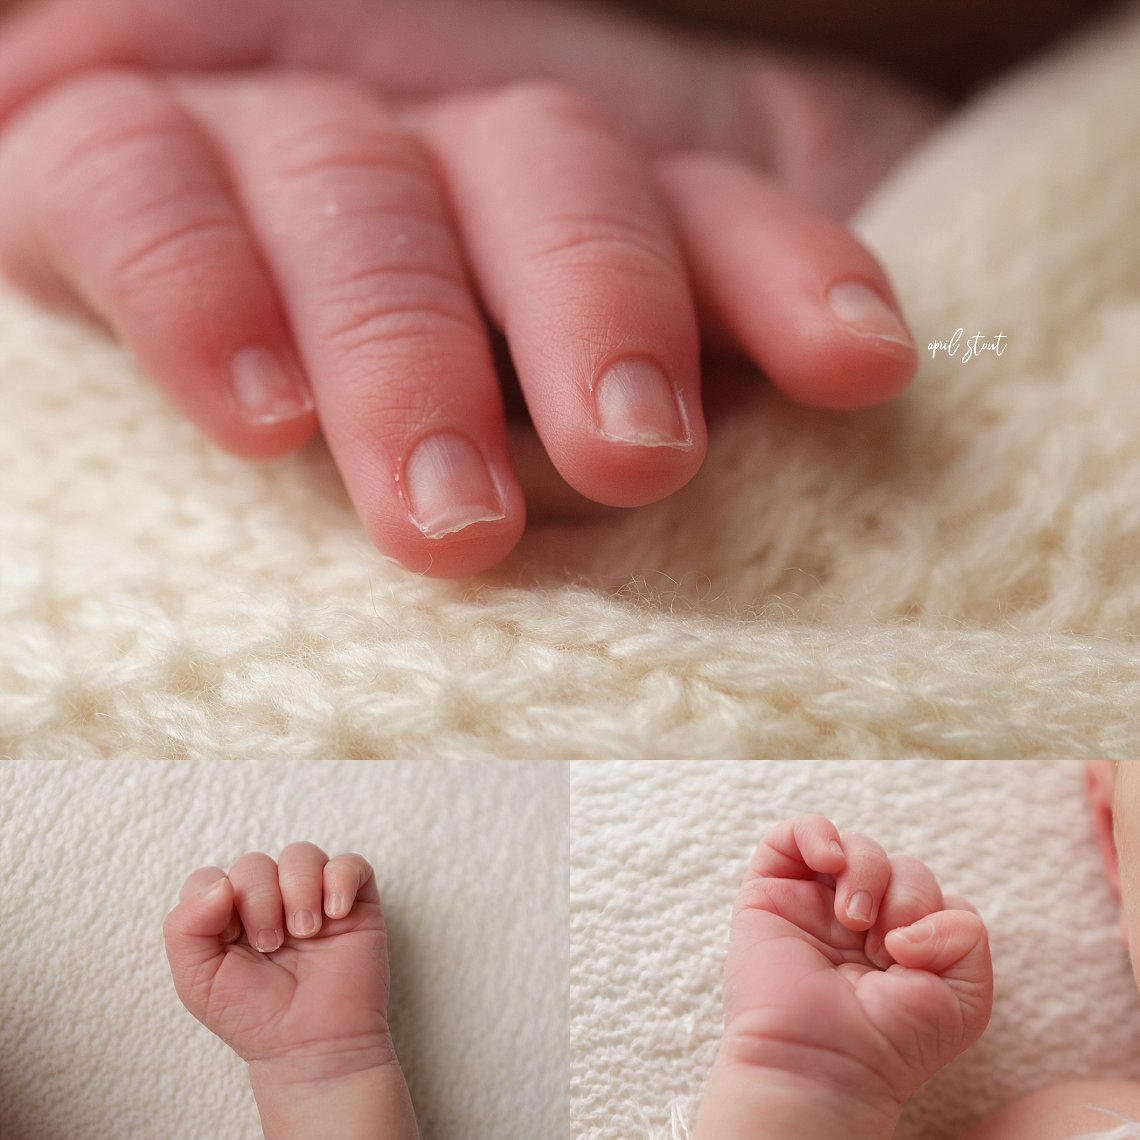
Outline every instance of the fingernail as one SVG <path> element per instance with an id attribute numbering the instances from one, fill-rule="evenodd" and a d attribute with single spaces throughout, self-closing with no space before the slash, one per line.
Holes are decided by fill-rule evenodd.
<path id="1" fill-rule="evenodd" d="M 843 281 L 832 286 L 827 295 L 828 302 L 833 312 L 840 321 L 858 333 L 894 343 L 913 347 L 913 340 L 897 314 L 875 290 L 861 281 Z"/>
<path id="2" fill-rule="evenodd" d="M 313 913 L 307 910 L 301 910 L 294 914 L 292 926 L 294 934 L 301 937 L 307 936 L 315 932 L 316 928 L 316 923 Z"/>
<path id="3" fill-rule="evenodd" d="M 345 901 L 342 895 L 334 893 L 330 895 L 326 901 L 326 913 L 331 918 L 342 917 L 345 910 Z"/>
<path id="4" fill-rule="evenodd" d="M 871 917 L 873 901 L 868 891 L 857 891 L 849 900 L 847 908 L 847 917 L 854 921 L 862 922 L 869 921 Z"/>
<path id="5" fill-rule="evenodd" d="M 615 364 L 599 378 L 594 387 L 595 410 L 599 429 L 603 436 L 613 441 L 649 447 L 664 446 L 683 448 L 691 447 L 691 435 L 678 394 L 666 376 L 655 364 L 643 359 L 630 359 Z"/>
<path id="6" fill-rule="evenodd" d="M 265 929 L 258 932 L 256 936 L 255 943 L 256 949 L 262 953 L 270 953 L 276 951 L 282 944 L 283 938 L 280 932 L 276 930 Z"/>
<path id="7" fill-rule="evenodd" d="M 829 841 L 829 850 L 832 854 L 841 856 L 845 854 L 841 844 L 835 840 Z"/>
<path id="8" fill-rule="evenodd" d="M 934 933 L 934 927 L 929 921 L 921 921 L 908 927 L 900 928 L 895 931 L 905 940 L 912 943 L 918 943 L 928 940 Z"/>
<path id="9" fill-rule="evenodd" d="M 204 900 L 211 900 L 217 897 L 222 893 L 224 885 L 227 881 L 226 877 L 222 876 L 215 880 L 207 887 L 202 892 L 200 897 Z"/>
<path id="10" fill-rule="evenodd" d="M 404 492 L 411 520 L 427 538 L 439 538 L 459 531 L 475 523 L 496 521 L 505 518 L 505 510 L 500 492 L 479 449 L 466 437 L 451 433 L 438 433 L 418 443 L 404 462 Z"/>
<path id="11" fill-rule="evenodd" d="M 274 352 L 263 346 L 250 346 L 237 353 L 231 362 L 231 384 L 244 418 L 255 424 L 266 426 L 281 423 L 312 412 L 314 407 L 312 398 L 296 366 L 283 363 Z"/>

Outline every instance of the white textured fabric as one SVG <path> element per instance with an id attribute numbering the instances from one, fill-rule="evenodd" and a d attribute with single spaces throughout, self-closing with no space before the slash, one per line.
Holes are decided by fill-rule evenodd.
<path id="1" fill-rule="evenodd" d="M 35 313 L 13 295 L 0 294 L 0 454 L 0 755 L 326 758 L 368 756 L 1047 756 L 1136 752 L 1140 735 L 1140 392 L 1136 347 L 1140 339 L 1140 17 L 1135 10 L 1112 28 L 980 98 L 889 181 L 860 224 L 891 270 L 920 341 L 1003 332 L 1003 356 L 927 358 L 912 391 L 885 409 L 847 417 L 797 410 L 751 381 L 742 386 L 733 415 L 716 420 L 708 465 L 691 486 L 664 504 L 580 526 L 538 519 L 508 565 L 479 581 L 424 581 L 384 561 L 369 546 L 321 446 L 286 461 L 252 466 L 208 446 L 95 332 Z"/>
<path id="2" fill-rule="evenodd" d="M 262 1136 L 243 1063 L 183 1009 L 170 982 L 160 928 L 186 874 L 201 864 L 227 864 L 247 849 L 277 853 L 287 842 L 309 838 L 329 851 L 360 850 L 376 867 L 390 938 L 393 1031 L 426 1140 L 559 1137 L 566 1135 L 566 780 L 561 766 L 463 762 L 370 764 L 132 763 L 0 764 L 0 933 L 0 1135 L 5 1140 L 253 1140 Z"/>
<path id="3" fill-rule="evenodd" d="M 948 764 L 914 762 L 703 762 L 574 765 L 571 777 L 571 1107 L 575 1140 L 683 1140 L 719 1038 L 722 971 L 733 899 L 753 848 L 779 820 L 809 811 L 827 814 L 844 830 L 865 832 L 892 852 L 926 860 L 946 891 L 970 898 L 988 922 L 995 964 L 996 998 L 991 1025 L 980 1043 L 924 1086 L 907 1108 L 896 1140 L 956 1140 L 979 1119 L 1039 1087 L 1085 1078 L 1133 1079 L 1140 1070 L 1140 1004 L 1120 937 L 1116 909 L 1103 875 L 1084 798 L 1083 764 L 1074 761 Z"/>

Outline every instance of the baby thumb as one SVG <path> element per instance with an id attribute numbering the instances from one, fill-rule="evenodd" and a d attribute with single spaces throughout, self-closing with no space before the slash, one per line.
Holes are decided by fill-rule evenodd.
<path id="1" fill-rule="evenodd" d="M 887 932 L 885 947 L 898 965 L 939 975 L 955 992 L 959 1000 L 969 1006 L 980 1018 L 982 1027 L 988 1018 L 992 1003 L 993 975 L 987 931 L 981 917 L 971 909 L 937 911 L 909 926 Z"/>
<path id="2" fill-rule="evenodd" d="M 218 953 L 223 943 L 231 940 L 237 917 L 234 911 L 234 896 L 232 883 L 219 870 L 214 877 L 198 882 L 188 881 L 182 892 L 179 904 L 167 915 L 163 930 L 168 959 L 176 976 L 183 969 L 193 970 Z"/>

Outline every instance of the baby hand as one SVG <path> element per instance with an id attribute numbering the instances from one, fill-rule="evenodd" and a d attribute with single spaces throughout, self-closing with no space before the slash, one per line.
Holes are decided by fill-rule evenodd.
<path id="1" fill-rule="evenodd" d="M 800 199 L 819 172 L 761 174 L 755 139 L 770 139 L 756 92 L 768 92 L 771 126 L 792 106 L 844 108 L 802 134 L 855 139 L 847 119 L 881 123 L 882 92 L 855 115 L 830 80 L 813 96 L 815 79 L 760 55 L 745 68 L 731 52 L 688 57 L 647 27 L 526 3 L 493 9 L 461 4 L 375 6 L 349 3 L 327 9 L 285 0 L 219 6 L 208 19 L 198 2 L 52 0 L 23 8 L 0 36 L 0 268 L 47 300 L 76 302 L 105 321 L 184 412 L 220 445 L 251 458 L 283 454 L 302 445 L 320 425 L 358 513 L 377 548 L 416 571 L 455 578 L 496 564 L 515 546 L 526 521 L 522 487 L 512 460 L 490 329 L 503 333 L 542 448 L 566 483 L 588 500 L 630 507 L 664 498 L 694 475 L 704 456 L 698 311 L 708 332 L 745 352 L 791 398 L 835 409 L 868 407 L 899 392 L 917 361 L 882 267 L 843 227 Z M 604 113 L 576 85 L 528 81 L 571 42 L 570 62 L 613 51 L 617 32 L 625 46 L 613 73 L 627 77 L 626 56 L 670 98 L 603 91 Z M 701 135 L 690 104 L 724 87 L 746 92 Z M 929 116 L 899 103 L 911 127 L 891 137 L 913 139 Z M 649 108 L 651 121 L 611 123 L 633 105 Z M 559 19 L 569 21 L 553 55 L 546 38 Z M 292 49 L 322 44 L 326 59 Z"/>
<path id="2" fill-rule="evenodd" d="M 385 928 L 372 869 L 360 855 L 346 854 L 331 859 L 310 843 L 286 846 L 277 862 L 258 852 L 239 857 L 228 874 L 214 866 L 191 873 L 164 925 L 166 950 L 177 993 L 190 1012 L 252 1065 L 271 1070 L 290 1083 L 336 1079 L 392 1065 L 394 1055 L 386 1019 L 389 983 Z"/>
<path id="3" fill-rule="evenodd" d="M 723 1122 L 749 1112 L 771 1094 L 784 1102 L 790 1093 L 847 1123 L 838 1131 L 804 1129 L 799 1135 L 891 1136 L 902 1103 L 929 1077 L 980 1037 L 988 1021 L 992 997 L 992 972 L 985 926 L 967 902 L 945 900 L 933 873 L 918 860 L 888 856 L 879 845 L 862 835 L 840 832 L 821 816 L 803 816 L 778 826 L 758 848 L 736 902 L 725 975 L 725 1034 L 698 1120 L 701 1140 L 730 1135 Z"/>

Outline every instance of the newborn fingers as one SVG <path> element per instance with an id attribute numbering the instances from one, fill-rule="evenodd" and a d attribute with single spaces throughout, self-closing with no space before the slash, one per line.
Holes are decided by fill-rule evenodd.
<path id="1" fill-rule="evenodd" d="M 190 874 L 181 888 L 179 902 L 166 918 L 164 933 L 171 959 L 192 975 L 194 967 L 217 955 L 219 948 L 244 936 L 249 946 L 263 953 L 271 953 L 284 945 L 286 933 L 296 939 L 313 939 L 330 922 L 348 917 L 357 903 L 379 905 L 379 894 L 372 866 L 359 854 L 343 854 L 330 859 L 320 848 L 310 843 L 294 843 L 283 849 L 277 862 L 262 852 L 246 853 L 236 860 L 228 876 L 218 867 L 204 867 Z"/>
<path id="2" fill-rule="evenodd" d="M 889 857 L 879 844 L 860 834 L 843 833 L 842 842 L 848 864 L 836 877 L 835 900 L 835 917 L 842 925 L 851 931 L 866 931 L 862 952 L 870 963 L 885 970 L 893 960 L 889 950 L 884 949 L 884 939 L 890 930 L 906 926 L 943 907 L 943 896 L 934 874 L 919 860 L 904 856 Z"/>
<path id="3" fill-rule="evenodd" d="M 617 507 L 656 501 L 688 481 L 704 455 L 705 433 L 699 397 L 698 332 L 683 262 L 668 218 L 635 145 L 618 135 L 579 94 L 545 84 L 523 84 L 492 95 L 451 101 L 425 119 L 423 129 L 438 158 L 482 297 L 492 319 L 504 329 L 534 423 L 554 464 L 573 487 L 591 499 Z"/>
<path id="4" fill-rule="evenodd" d="M 377 547 L 412 568 L 449 577 L 480 571 L 500 560 L 515 545 L 524 524 L 524 504 L 509 459 L 499 388 L 486 330 L 466 277 L 464 261 L 431 165 L 416 142 L 397 126 L 381 104 L 352 85 L 317 76 L 284 75 L 245 80 L 194 81 L 181 90 L 223 148 L 258 241 L 275 275 L 320 407 L 323 429 L 357 510 Z"/>
<path id="5" fill-rule="evenodd" d="M 962 1012 L 966 1046 L 980 1036 L 988 1020 L 993 1001 L 993 973 L 987 930 L 976 911 L 954 909 L 932 913 L 909 926 L 889 932 L 886 938 L 886 948 L 900 967 L 937 975 L 950 987 Z"/>
<path id="6" fill-rule="evenodd" d="M 103 72 L 66 83 L 16 116 L 0 143 L 0 266 L 42 293 L 74 295 L 111 326 L 184 411 L 221 445 L 251 457 L 280 454 L 302 444 L 315 429 L 314 394 L 329 445 L 358 512 L 377 548 L 416 570 L 447 577 L 478 572 L 503 559 L 523 532 L 525 509 L 508 451 L 501 397 L 480 303 L 505 332 L 535 426 L 552 461 L 572 487 L 598 502 L 627 507 L 660 499 L 693 476 L 704 455 L 696 318 L 684 257 L 704 303 L 780 386 L 797 399 L 827 407 L 864 407 L 895 393 L 913 371 L 914 351 L 892 311 L 890 288 L 873 258 L 845 231 L 784 199 L 758 175 L 723 159 L 680 157 L 662 164 L 661 177 L 681 239 L 639 154 L 577 94 L 535 83 L 441 104 L 418 123 L 436 163 L 374 97 L 350 83 L 309 75 L 184 80 L 170 85 L 131 72 Z"/>
<path id="7" fill-rule="evenodd" d="M 885 969 L 893 960 L 882 944 L 888 931 L 906 926 L 943 907 L 945 902 L 935 876 L 923 862 L 907 857 L 890 858 L 880 844 L 859 833 L 840 833 L 829 819 L 818 815 L 804 815 L 781 823 L 761 842 L 751 862 L 747 881 L 782 880 L 814 880 L 825 885 L 834 883 L 830 911 L 845 930 L 865 933 L 864 952 L 871 962 Z M 759 897 L 766 900 L 769 896 L 763 889 Z"/>
<path id="8" fill-rule="evenodd" d="M 883 848 L 876 842 L 861 834 L 843 833 L 840 840 L 846 857 L 846 867 L 836 875 L 834 909 L 836 919 L 849 930 L 867 930 L 875 924 L 891 875 L 891 864 Z"/>
<path id="9" fill-rule="evenodd" d="M 228 876 L 233 886 L 234 903 L 249 945 L 261 953 L 271 953 L 280 948 L 284 941 L 285 927 L 281 889 L 279 885 L 277 864 L 269 856 L 259 852 L 242 855 L 234 864 Z"/>
<path id="10" fill-rule="evenodd" d="M 374 905 L 379 903 L 379 893 L 372 866 L 359 854 L 346 854 L 338 856 L 329 862 L 324 869 L 324 884 L 325 912 L 330 919 L 346 918 L 357 902 Z"/>
<path id="11" fill-rule="evenodd" d="M 372 867 L 362 856 L 355 854 L 338 855 L 331 860 L 320 848 L 308 843 L 297 843 L 284 848 L 278 861 L 281 896 L 290 934 L 298 938 L 312 938 L 324 928 L 324 916 L 331 920 L 346 918 L 358 902 L 375 904 L 380 901 Z"/>
<path id="12" fill-rule="evenodd" d="M 876 260 L 847 229 L 806 207 L 778 189 L 770 179 L 740 162 L 708 154 L 685 154 L 662 160 L 657 170 L 674 215 L 699 302 L 704 309 L 787 396 L 806 405 L 839 410 L 869 407 L 898 394 L 918 367 L 916 350 L 900 316 L 889 282 Z"/>
<path id="13" fill-rule="evenodd" d="M 209 983 L 215 968 L 221 963 L 225 946 L 239 936 L 240 926 L 234 911 L 234 895 L 232 885 L 220 867 L 205 867 L 194 872 L 186 880 L 180 892 L 179 902 L 168 914 L 163 925 L 164 943 L 174 985 L 182 1000 L 192 1009 L 198 1005 L 198 996 Z"/>
<path id="14" fill-rule="evenodd" d="M 71 295 L 106 322 L 179 407 L 220 445 L 251 458 L 281 454 L 302 444 L 317 427 L 313 406 L 272 281 L 246 227 L 222 165 L 209 139 L 158 81 L 128 72 L 101 72 L 65 83 L 18 115 L 0 141 L 0 266 L 19 282 L 54 300 Z"/>
<path id="15" fill-rule="evenodd" d="M 947 978 L 975 978 L 980 976 L 979 967 L 988 963 L 988 940 L 984 924 L 976 912 L 964 910 L 948 910 L 931 913 L 910 925 L 889 931 L 886 937 L 887 948 L 896 962 L 904 966 L 939 974 Z"/>
<path id="16" fill-rule="evenodd" d="M 896 856 L 890 860 L 890 879 L 874 925 L 867 933 L 865 951 L 867 958 L 878 967 L 885 968 L 891 964 L 892 957 L 884 948 L 884 939 L 889 931 L 907 926 L 925 916 L 942 909 L 944 905 L 943 895 L 933 872 L 921 861 L 905 856 Z"/>
<path id="17" fill-rule="evenodd" d="M 298 938 L 308 938 L 320 931 L 323 908 L 323 878 L 328 856 L 318 847 L 309 843 L 295 843 L 284 848 L 278 860 L 278 877 L 283 908 L 289 933 Z"/>
<path id="18" fill-rule="evenodd" d="M 807 879 L 815 874 L 836 874 L 845 867 L 847 861 L 838 830 L 831 821 L 820 815 L 804 815 L 781 823 L 766 836 L 754 853 L 749 869 L 749 877 Z"/>
<path id="19" fill-rule="evenodd" d="M 188 877 L 180 890 L 179 903 L 168 915 L 164 924 L 164 935 L 168 948 L 177 952 L 175 956 L 182 960 L 188 955 L 197 963 L 215 954 L 219 945 L 233 940 L 239 931 L 234 919 L 232 884 L 221 869 L 212 866 L 198 869 Z"/>

